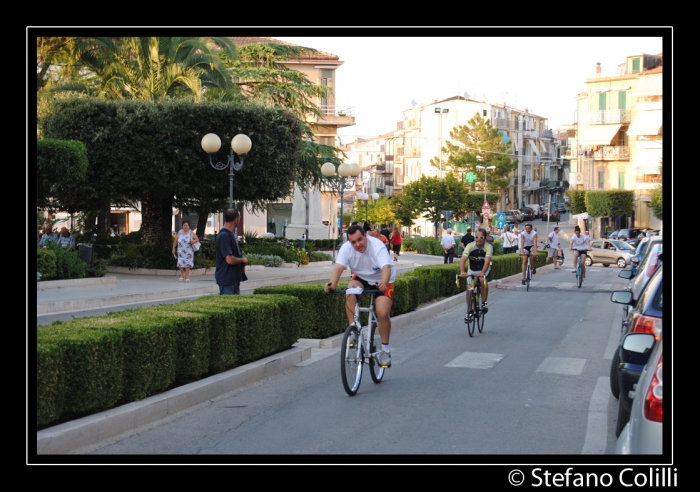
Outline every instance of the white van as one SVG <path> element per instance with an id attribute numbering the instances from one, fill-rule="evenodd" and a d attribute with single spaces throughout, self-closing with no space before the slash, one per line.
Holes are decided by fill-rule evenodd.
<path id="1" fill-rule="evenodd" d="M 527 204 L 524 206 L 532 208 L 534 216 L 534 218 L 539 218 L 542 216 L 542 212 L 541 208 L 539 204 Z"/>

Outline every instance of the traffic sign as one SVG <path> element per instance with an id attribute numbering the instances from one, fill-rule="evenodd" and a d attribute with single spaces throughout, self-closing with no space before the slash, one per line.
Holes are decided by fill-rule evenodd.
<path id="1" fill-rule="evenodd" d="M 496 217 L 497 217 L 497 227 L 500 229 L 504 227 L 506 223 L 505 214 L 504 212 L 499 212 Z"/>

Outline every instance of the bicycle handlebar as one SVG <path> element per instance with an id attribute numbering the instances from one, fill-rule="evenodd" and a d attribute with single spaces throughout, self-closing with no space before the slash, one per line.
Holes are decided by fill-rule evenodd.
<path id="1" fill-rule="evenodd" d="M 368 288 L 369 289 L 364 289 L 361 295 L 378 295 L 383 293 L 381 290 Z M 337 289 L 329 292 L 329 294 L 346 294 L 346 289 Z"/>

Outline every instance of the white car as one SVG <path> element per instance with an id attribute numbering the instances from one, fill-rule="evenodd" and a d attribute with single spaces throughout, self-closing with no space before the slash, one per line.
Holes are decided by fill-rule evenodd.
<path id="1" fill-rule="evenodd" d="M 663 435 L 662 431 L 663 423 L 663 346 L 662 339 L 654 345 L 648 360 L 638 382 L 635 387 L 630 393 L 634 394 L 629 422 L 625 426 L 617 439 L 616 454 L 663 454 Z M 641 342 L 644 338 L 653 339 L 655 335 L 640 333 L 634 333 L 628 336 L 632 336 Z"/>

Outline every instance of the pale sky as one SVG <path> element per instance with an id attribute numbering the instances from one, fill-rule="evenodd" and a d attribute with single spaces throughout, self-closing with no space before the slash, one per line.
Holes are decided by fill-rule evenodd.
<path id="1" fill-rule="evenodd" d="M 339 37 L 298 37 L 276 36 L 273 28 L 267 36 L 337 55 L 344 63 L 336 72 L 336 107 L 353 106 L 356 120 L 355 126 L 338 129 L 344 145 L 357 137 L 374 137 L 394 130 L 413 100 L 420 104 L 468 93 L 470 98 L 481 101 L 485 93 L 487 103 L 496 102 L 520 109 L 528 108 L 530 112 L 548 119 L 548 127 L 552 130 L 575 121 L 575 96 L 585 90 L 585 79 L 595 77 L 596 62 L 601 62 L 602 75 L 613 75 L 629 54 L 656 54 L 664 52 L 661 37 Z M 610 32 L 617 35 L 625 30 L 621 28 Z"/>

